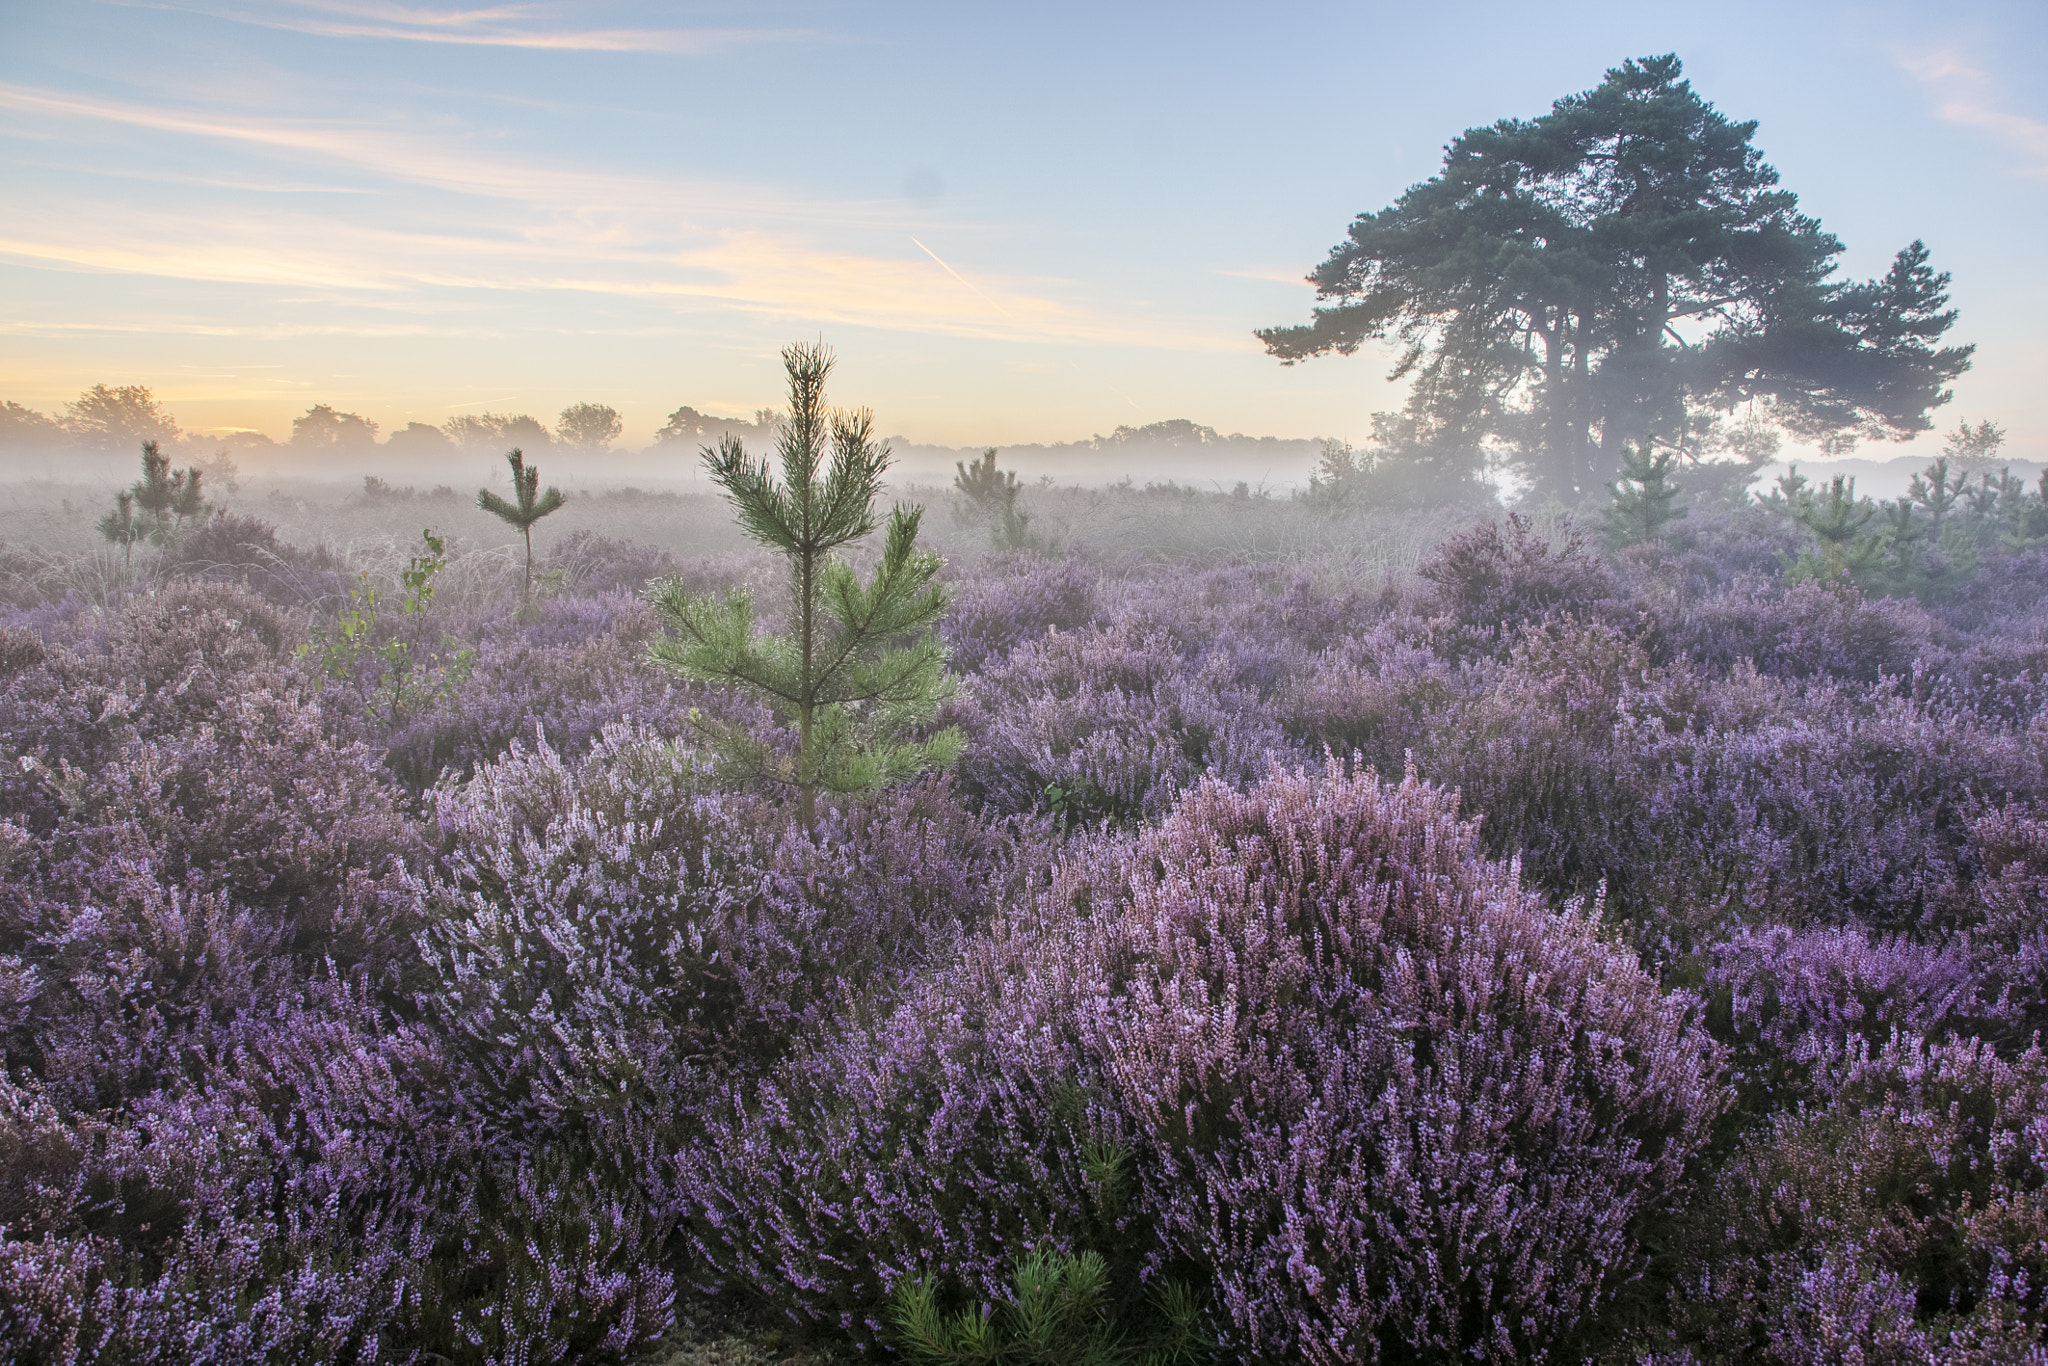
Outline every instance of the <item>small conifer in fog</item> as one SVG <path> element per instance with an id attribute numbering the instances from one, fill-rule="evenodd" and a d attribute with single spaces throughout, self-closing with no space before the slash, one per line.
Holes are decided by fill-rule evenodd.
<path id="1" fill-rule="evenodd" d="M 124 565 L 131 561 L 133 544 L 144 539 L 161 546 L 175 540 L 185 524 L 205 512 L 208 506 L 202 494 L 202 472 L 194 468 L 171 470 L 168 456 L 163 454 L 156 439 L 142 442 L 142 478 L 116 495 L 116 506 L 99 520 L 96 527 L 109 542 L 123 547 Z"/>
<path id="2" fill-rule="evenodd" d="M 1654 451 L 1647 440 L 1632 450 L 1624 447 L 1622 475 L 1608 486 L 1613 500 L 1604 513 L 1607 542 L 1615 549 L 1660 539 L 1668 523 L 1687 516 L 1686 510 L 1673 506 L 1680 490 L 1669 481 L 1675 465 L 1670 452 Z"/>
<path id="3" fill-rule="evenodd" d="M 784 555 L 791 576 L 787 635 L 757 632 L 750 596 L 740 591 L 716 600 L 691 594 L 673 579 L 657 585 L 652 598 L 668 629 L 649 651 L 654 663 L 687 677 L 737 685 L 759 694 L 799 733 L 794 756 L 778 756 L 737 726 L 710 732 L 727 760 L 796 789 L 803 825 L 813 824 L 818 791 L 865 792 L 953 761 L 961 746 L 958 732 L 949 728 L 920 739 L 913 736 L 951 692 L 946 650 L 933 631 L 946 606 L 938 556 L 915 547 L 923 509 L 896 506 L 888 517 L 880 561 L 865 582 L 834 553 L 883 526 L 875 506 L 891 453 L 873 441 L 871 413 L 828 411 L 823 390 L 834 359 L 823 346 L 798 344 L 782 352 L 790 390 L 789 414 L 779 427 L 780 481 L 732 435 L 704 451 L 705 466 L 750 538 Z"/>
<path id="4" fill-rule="evenodd" d="M 531 602 L 533 575 L 531 532 L 536 523 L 564 505 L 565 499 L 557 488 L 551 486 L 539 493 L 539 472 L 537 466 L 529 467 L 525 464 L 522 449 L 515 448 L 507 453 L 515 497 L 512 502 L 487 489 L 479 489 L 478 506 L 521 532 L 525 549 L 525 567 L 522 608 Z"/>
<path id="5" fill-rule="evenodd" d="M 990 447 L 972 464 L 956 462 L 955 488 L 967 501 L 969 518 L 989 521 L 993 544 L 997 550 L 1022 550 L 1035 548 L 1035 539 L 1028 530 L 1030 516 L 1016 508 L 1021 486 L 1015 472 L 998 470 L 996 448 Z"/>

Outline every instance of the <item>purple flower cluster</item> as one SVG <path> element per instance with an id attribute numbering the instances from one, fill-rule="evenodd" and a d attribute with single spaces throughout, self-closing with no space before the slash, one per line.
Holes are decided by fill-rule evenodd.
<path id="1" fill-rule="evenodd" d="M 2032 551 L 1986 556 L 1980 581 L 1927 607 L 1776 577 L 1789 541 L 1766 513 L 1700 510 L 1676 541 L 1610 559 L 1518 518 L 1452 538 L 1407 578 L 1361 586 L 1325 565 L 1180 568 L 1008 555 L 952 569 L 957 770 L 827 808 L 809 831 L 773 795 L 734 789 L 695 752 L 693 713 L 766 728 L 758 704 L 648 669 L 646 579 L 677 573 L 708 589 L 761 571 L 578 536 L 550 556 L 537 611 L 470 590 L 359 618 L 349 649 L 330 648 L 356 579 L 254 523 L 213 522 L 105 603 L 45 594 L 17 574 L 0 617 L 0 1361 L 611 1361 L 658 1341 L 691 1295 L 887 1353 L 894 1288 L 922 1283 L 952 1312 L 1008 1296 L 1026 1254 L 1099 1254 L 1118 1313 L 1184 1286 L 1222 1360 L 2037 1361 L 2048 1348 L 2048 1062 L 2048 580 Z"/>
<path id="2" fill-rule="evenodd" d="M 685 1172 L 708 1265 L 775 1296 L 799 1317 L 872 1334 L 881 1294 L 903 1278 L 939 1269 L 991 1298 L 1022 1251 L 1104 1242 L 1140 1277 L 1190 1271 L 1212 1292 L 1218 1330 L 1252 1357 L 1337 1362 L 1466 1355 L 1515 1361 L 1553 1346 L 1636 1269 L 1642 1224 L 1662 1212 L 1721 1104 L 1718 1054 L 1683 997 L 1670 997 L 1578 907 L 1554 911 L 1507 866 L 1482 859 L 1450 796 L 1413 778 L 1393 787 L 1334 763 L 1321 777 L 1276 773 L 1243 794 L 1207 780 L 1153 831 L 1084 844 L 1029 898 L 879 1020 L 847 1022 L 758 1083 L 735 1085 Z M 1131 1162 L 1127 1187 L 1105 1178 L 1105 1153 Z"/>

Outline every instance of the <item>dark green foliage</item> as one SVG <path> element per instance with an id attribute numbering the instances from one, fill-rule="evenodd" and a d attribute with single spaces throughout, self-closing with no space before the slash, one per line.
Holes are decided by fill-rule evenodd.
<path id="1" fill-rule="evenodd" d="M 1017 1260 L 1011 1297 L 997 1304 L 969 1305 L 947 1313 L 930 1278 L 900 1282 L 890 1304 L 895 1345 L 917 1366 L 1184 1366 L 1208 1360 L 1210 1353 L 1197 1328 L 1197 1307 L 1193 1294 L 1178 1282 L 1165 1282 L 1148 1300 L 1143 1328 L 1124 1321 L 1113 1309 L 1107 1261 L 1095 1251 L 1064 1255 L 1038 1250 Z"/>
<path id="2" fill-rule="evenodd" d="M 1666 524 L 1686 516 L 1686 510 L 1673 506 L 1680 490 L 1669 481 L 1675 465 L 1669 452 L 1654 451 L 1647 441 L 1623 453 L 1623 475 L 1609 486 L 1613 501 L 1604 513 L 1609 549 L 1618 549 L 1662 538 Z"/>
<path id="3" fill-rule="evenodd" d="M 785 756 L 744 728 L 706 725 L 728 763 L 795 788 L 804 825 L 813 824 L 817 791 L 866 792 L 954 760 L 961 741 L 951 728 L 915 738 L 951 691 L 946 652 L 933 629 L 946 608 L 945 592 L 934 580 L 942 562 L 915 547 L 922 509 L 897 506 L 889 516 L 880 562 L 865 583 L 833 553 L 866 537 L 880 525 L 875 509 L 890 451 L 873 443 L 870 412 L 830 413 L 823 389 L 834 360 L 825 347 L 798 344 L 782 352 L 790 388 L 790 411 L 780 433 L 781 482 L 732 435 L 704 451 L 706 467 L 750 537 L 785 556 L 791 575 L 787 634 L 757 634 L 750 595 L 740 591 L 717 599 L 694 595 L 674 579 L 659 583 L 652 598 L 669 631 L 649 649 L 652 662 L 687 677 L 736 685 L 762 695 L 782 719 L 797 723 L 797 751 Z M 829 439 L 832 461 L 819 478 Z"/>
<path id="4" fill-rule="evenodd" d="M 516 501 L 510 502 L 489 490 L 479 490 L 478 507 L 521 531 L 525 547 L 525 571 L 522 606 L 531 603 L 533 570 L 531 531 L 535 523 L 563 506 L 566 498 L 552 485 L 540 494 L 538 467 L 526 467 L 521 449 L 515 448 L 507 453 Z"/>
<path id="5" fill-rule="evenodd" d="M 1308 325 L 1264 329 L 1257 334 L 1284 363 L 1391 338 L 1401 349 L 1392 377 L 1414 380 L 1407 411 L 1430 450 L 1476 467 L 1489 441 L 1519 452 L 1540 491 L 1576 503 L 1609 482 L 1628 443 L 1648 438 L 1679 446 L 1702 410 L 1730 411 L 1753 402 L 1775 422 L 1806 437 L 1878 428 L 1905 435 L 1928 429 L 1927 411 L 1948 399 L 1946 384 L 1968 367 L 1970 347 L 1935 349 L 1956 317 L 1919 241 L 1901 251 L 1885 277 L 1861 283 L 1832 278 L 1843 244 L 1804 214 L 1751 142 L 1757 124 L 1731 122 L 1693 92 L 1675 55 L 1627 61 L 1594 89 L 1558 100 L 1547 115 L 1471 129 L 1451 143 L 1442 171 L 1378 213 L 1361 215 L 1310 279 L 1324 303 Z"/>
<path id="6" fill-rule="evenodd" d="M 116 506 L 98 521 L 97 528 L 109 542 L 123 546 L 124 563 L 137 541 L 147 540 L 160 546 L 174 542 L 185 526 L 205 512 L 208 506 L 202 495 L 202 472 L 193 468 L 171 470 L 168 456 L 161 453 L 157 440 L 142 442 L 142 479 L 116 495 Z"/>

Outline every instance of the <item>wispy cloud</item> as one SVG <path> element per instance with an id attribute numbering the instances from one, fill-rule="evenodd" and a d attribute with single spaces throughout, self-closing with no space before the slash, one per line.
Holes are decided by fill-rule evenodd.
<path id="1" fill-rule="evenodd" d="M 737 45 L 817 39 L 827 36 L 814 30 L 762 28 L 595 28 L 549 23 L 561 6 L 520 5 L 459 9 L 431 9 L 384 3 L 323 3 L 318 0 L 267 6 L 180 4 L 158 2 L 155 6 L 273 29 L 324 37 L 557 51 L 654 53 L 689 56 L 708 55 Z"/>
<path id="2" fill-rule="evenodd" d="M 1983 131 L 2021 156 L 2023 174 L 2048 177 L 2048 123 L 2004 108 L 2005 100 L 1997 82 L 1964 54 L 1954 49 L 1937 49 L 1927 52 L 1901 55 L 1900 65 L 1939 96 L 1935 113 L 1946 122 Z"/>
<path id="3" fill-rule="evenodd" d="M 408 121 L 262 117 L 185 103 L 126 100 L 0 83 L 0 134 L 12 123 L 76 141 L 101 124 L 152 135 L 136 156 L 95 156 L 91 167 L 104 192 L 65 184 L 44 195 L 0 198 L 0 261 L 43 269 L 258 287 L 277 300 L 405 315 L 460 333 L 479 324 L 464 308 L 499 316 L 523 297 L 565 319 L 578 311 L 561 304 L 576 295 L 641 305 L 585 310 L 594 329 L 641 327 L 690 314 L 735 313 L 811 325 L 845 324 L 943 336 L 1177 350 L 1234 350 L 1243 340 L 1174 325 L 1139 307 L 1118 311 L 1068 281 L 950 264 L 923 246 L 894 200 L 831 200 L 743 182 L 686 179 L 521 157 L 457 124 L 435 128 Z M 194 165 L 213 195 L 157 197 L 144 216 L 117 190 L 120 177 L 156 181 Z M 354 192 L 333 200 L 264 192 L 331 184 Z M 999 232 L 961 225 L 967 243 Z"/>

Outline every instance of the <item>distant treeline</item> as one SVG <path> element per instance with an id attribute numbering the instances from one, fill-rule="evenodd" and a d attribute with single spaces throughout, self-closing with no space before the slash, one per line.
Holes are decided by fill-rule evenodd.
<path id="1" fill-rule="evenodd" d="M 552 429 L 527 413 L 458 414 L 438 426 L 413 421 L 387 432 L 375 420 L 321 403 L 294 420 L 286 443 L 254 430 L 188 435 L 147 385 L 97 386 L 88 389 L 59 413 L 47 415 L 12 400 L 0 404 L 0 446 L 37 448 L 78 447 L 131 453 L 142 441 L 233 449 L 289 448 L 331 451 L 383 449 L 423 454 L 467 448 L 544 450 L 552 448 L 598 452 L 614 450 L 624 426 L 620 413 L 607 404 L 583 402 L 562 409 Z M 1323 440 L 1220 433 L 1214 428 L 1182 418 L 1118 428 L 1075 441 L 1004 446 L 1007 452 L 1052 455 L 1108 450 L 1187 450 L 1208 453 L 1255 453 L 1277 458 L 1313 459 L 1326 446 Z M 773 442 L 783 414 L 765 407 L 745 416 L 717 416 L 684 404 L 672 412 L 656 433 L 653 447 L 710 444 L 727 435 L 763 444 Z M 894 438 L 897 448 L 956 457 L 963 451 Z"/>

